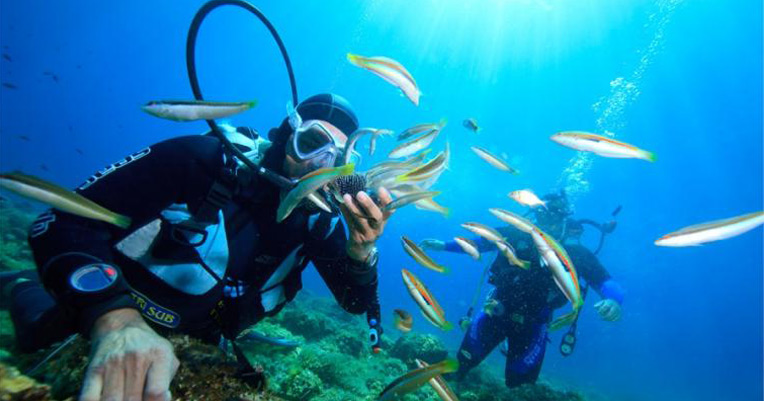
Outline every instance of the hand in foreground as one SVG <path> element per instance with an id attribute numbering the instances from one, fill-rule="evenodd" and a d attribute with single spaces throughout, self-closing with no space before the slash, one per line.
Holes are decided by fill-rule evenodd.
<path id="1" fill-rule="evenodd" d="M 169 387 L 179 365 L 169 341 L 160 336 L 149 327 L 137 311 L 133 309 L 119 309 L 106 313 L 97 320 L 91 332 L 91 355 L 79 401 L 123 400 L 169 401 L 171 397 Z"/>
<path id="2" fill-rule="evenodd" d="M 358 192 L 354 197 L 348 194 L 343 195 L 344 203 L 341 208 L 350 232 L 347 248 L 348 255 L 353 259 L 359 261 L 365 261 L 384 229 L 386 223 L 393 211 L 382 212 L 383 207 L 393 201 L 387 189 L 379 188 L 378 192 L 379 204 L 375 204 L 374 200 L 364 191 Z"/>
<path id="3" fill-rule="evenodd" d="M 440 240 L 434 239 L 423 239 L 418 245 L 424 250 L 430 250 L 441 251 L 445 249 L 445 242 Z"/>
<path id="4" fill-rule="evenodd" d="M 616 321 L 620 319 L 621 313 L 621 306 L 615 300 L 611 299 L 605 299 L 596 303 L 594 307 L 597 311 L 602 319 L 608 321 Z"/>

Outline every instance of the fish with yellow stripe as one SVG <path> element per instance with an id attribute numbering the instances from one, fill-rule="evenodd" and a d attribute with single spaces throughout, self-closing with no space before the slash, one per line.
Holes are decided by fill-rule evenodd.
<path id="1" fill-rule="evenodd" d="M 553 141 L 563 146 L 582 151 L 594 153 L 600 156 L 612 158 L 635 158 L 653 162 L 657 159 L 654 153 L 638 148 L 632 145 L 603 136 L 585 132 L 572 131 L 558 133 L 549 138 Z"/>
<path id="2" fill-rule="evenodd" d="M 126 230 L 131 224 L 131 218 L 114 212 L 103 207 L 80 194 L 66 189 L 55 184 L 30 175 L 16 172 L 12 173 L 0 174 L 0 187 L 13 192 L 19 195 L 48 205 L 56 209 L 85 218 L 101 221 L 112 224 Z"/>
<path id="3" fill-rule="evenodd" d="M 550 330 L 556 330 L 560 328 L 573 323 L 576 319 L 583 303 L 578 277 L 574 266 L 570 258 L 564 249 L 556 240 L 546 233 L 538 229 L 532 229 L 531 234 L 540 256 L 542 265 L 546 266 L 550 272 L 555 283 L 572 305 L 573 311 L 557 318 L 550 325 Z"/>
<path id="4" fill-rule="evenodd" d="M 428 382 L 433 389 L 437 394 L 443 401 L 459 401 L 459 399 L 441 375 L 437 375 L 432 378 Z M 417 358 L 415 362 L 418 368 L 425 368 L 431 365 Z"/>
<path id="5" fill-rule="evenodd" d="M 415 243 L 405 236 L 401 236 L 402 245 L 405 251 L 418 263 L 424 267 L 442 273 L 448 273 L 448 268 L 435 262 Z"/>
<path id="6" fill-rule="evenodd" d="M 694 246 L 709 242 L 721 240 L 733 237 L 744 233 L 764 224 L 764 212 L 760 211 L 731 218 L 700 224 L 689 226 L 666 235 L 655 241 L 655 245 L 673 247 Z"/>
<path id="7" fill-rule="evenodd" d="M 450 147 L 447 142 L 445 150 L 437 155 L 432 159 L 424 164 L 420 165 L 405 173 L 396 177 L 396 183 L 407 182 L 423 182 L 435 178 L 441 174 L 444 170 L 448 168 L 448 164 L 450 156 Z"/>
<path id="8" fill-rule="evenodd" d="M 402 269 L 402 277 L 409 293 L 419 307 L 424 317 L 435 326 L 445 331 L 453 329 L 453 325 L 446 320 L 445 313 L 430 292 L 420 280 L 412 273 L 406 269 Z"/>
<path id="9" fill-rule="evenodd" d="M 372 72 L 391 84 L 399 88 L 408 99 L 417 106 L 418 106 L 421 93 L 412 75 L 404 68 L 402 64 L 393 59 L 380 56 L 368 57 L 347 53 L 347 59 L 354 65 Z"/>
<path id="10" fill-rule="evenodd" d="M 380 401 L 386 401 L 399 400 L 406 394 L 415 391 L 433 378 L 444 374 L 454 372 L 458 370 L 459 364 L 457 360 L 453 359 L 448 359 L 432 365 L 423 366 L 408 372 L 396 379 L 384 388 L 378 399 Z"/>

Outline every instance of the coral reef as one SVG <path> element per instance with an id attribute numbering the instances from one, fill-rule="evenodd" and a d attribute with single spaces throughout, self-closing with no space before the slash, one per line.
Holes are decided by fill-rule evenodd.
<path id="1" fill-rule="evenodd" d="M 344 312 L 333 299 L 308 295 L 304 291 L 276 317 L 266 319 L 253 327 L 257 332 L 270 337 L 294 340 L 301 344 L 295 347 L 272 345 L 251 340 L 240 344 L 250 362 L 265 373 L 268 383 L 267 390 L 257 391 L 239 379 L 237 374 L 239 367 L 232 355 L 224 353 L 219 347 L 202 343 L 184 336 L 170 337 L 181 364 L 171 389 L 175 400 L 257 401 L 261 400 L 374 401 L 386 385 L 415 366 L 412 359 L 420 358 L 433 364 L 448 356 L 448 351 L 440 339 L 432 334 L 409 333 L 398 338 L 393 329 L 383 336 L 382 351 L 374 355 L 366 342 L 368 327 L 364 318 Z M 7 311 L 0 312 L 0 400 L 62 400 L 76 397 L 87 363 L 88 345 L 85 340 L 77 339 L 31 375 L 31 379 L 19 374 L 18 370 L 26 372 L 49 354 L 52 348 L 25 355 L 14 352 L 13 333 Z M 518 401 L 582 401 L 582 397 L 574 393 L 558 391 L 545 384 L 529 385 L 508 391 L 502 380 L 483 366 L 471 371 L 463 382 L 453 384 L 461 399 L 467 401 L 513 400 Z M 33 267 L 26 241 L 26 228 L 35 215 L 10 207 L 6 199 L 0 202 L 0 270 Z M 438 401 L 438 397 L 428 385 L 403 397 L 403 401 Z"/>
<path id="2" fill-rule="evenodd" d="M 38 214 L 28 206 L 21 208 L 12 204 L 10 200 L 0 197 L 0 271 L 13 270 L 32 269 L 35 267 L 31 258 L 31 252 L 27 243 L 27 229 Z"/>
<path id="3" fill-rule="evenodd" d="M 52 399 L 49 386 L 39 384 L 33 379 L 23 375 L 14 367 L 0 363 L 0 401 L 24 400 L 25 401 L 47 401 Z"/>
<path id="4" fill-rule="evenodd" d="M 418 358 L 430 364 L 436 363 L 441 361 L 447 357 L 448 352 L 440 339 L 432 334 L 422 334 L 411 333 L 411 334 L 402 336 L 396 341 L 390 352 L 390 355 L 402 360 L 410 367 L 415 367 L 414 359 Z"/>

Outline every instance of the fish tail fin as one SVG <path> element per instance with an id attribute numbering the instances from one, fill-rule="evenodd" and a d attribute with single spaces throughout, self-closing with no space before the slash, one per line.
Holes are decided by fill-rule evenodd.
<path id="1" fill-rule="evenodd" d="M 520 265 L 519 267 L 525 270 L 527 270 L 529 269 L 531 265 L 530 261 L 527 261 L 518 259 L 519 263 L 520 261 Z"/>
<path id="2" fill-rule="evenodd" d="M 351 53 L 347 53 L 347 60 L 353 64 L 355 65 L 359 65 L 360 63 L 360 56 Z"/>
<path id="3" fill-rule="evenodd" d="M 249 109 L 254 108 L 258 103 L 258 101 L 257 100 L 253 100 L 246 103 L 246 108 Z"/>
<path id="4" fill-rule="evenodd" d="M 575 309 L 575 310 L 569 313 L 563 315 L 557 318 L 552 322 L 550 323 L 549 327 L 550 331 L 554 331 L 569 325 L 573 323 L 578 315 L 579 309 Z"/>
<path id="5" fill-rule="evenodd" d="M 656 154 L 652 152 L 646 151 L 645 150 L 644 155 L 646 160 L 650 162 L 655 162 L 657 158 Z"/>
<path id="6" fill-rule="evenodd" d="M 441 326 L 441 329 L 444 331 L 449 331 L 453 329 L 454 327 L 452 323 L 450 322 L 445 322 L 443 326 Z"/>
<path id="7" fill-rule="evenodd" d="M 115 214 L 112 223 L 117 226 L 123 229 L 127 229 L 131 224 L 132 222 L 131 218 L 123 215 L 117 214 Z"/>
<path id="8" fill-rule="evenodd" d="M 448 119 L 444 117 L 443 119 L 442 117 L 438 124 L 439 128 L 440 129 L 441 129 L 447 125 L 448 121 Z M 421 94 L 420 95 L 421 97 Z"/>
<path id="9" fill-rule="evenodd" d="M 454 359 L 447 359 L 444 363 L 443 369 L 443 373 L 451 373 L 457 371 L 459 368 L 459 364 L 458 360 Z"/>
<path id="10" fill-rule="evenodd" d="M 341 166 L 339 171 L 341 175 L 352 175 L 355 169 L 355 163 L 348 163 L 342 166 Z"/>
<path id="11" fill-rule="evenodd" d="M 441 213 L 445 218 L 449 218 L 450 216 L 451 211 L 450 208 L 446 208 L 448 207 L 444 208 L 442 212 Z"/>

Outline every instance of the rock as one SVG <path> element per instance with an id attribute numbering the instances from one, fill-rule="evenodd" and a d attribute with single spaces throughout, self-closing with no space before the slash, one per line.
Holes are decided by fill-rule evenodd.
<path id="1" fill-rule="evenodd" d="M 436 363 L 442 361 L 447 357 L 448 353 L 442 341 L 437 337 L 431 334 L 417 334 L 415 333 L 402 336 L 396 341 L 390 352 L 390 355 L 401 360 L 410 367 L 415 366 L 414 359 L 419 358 L 430 364 Z"/>
<path id="2" fill-rule="evenodd" d="M 303 369 L 296 374 L 287 379 L 282 385 L 283 391 L 286 396 L 302 400 L 307 400 L 321 393 L 323 384 L 320 378 L 313 372 L 307 369 Z"/>

